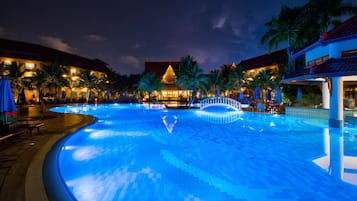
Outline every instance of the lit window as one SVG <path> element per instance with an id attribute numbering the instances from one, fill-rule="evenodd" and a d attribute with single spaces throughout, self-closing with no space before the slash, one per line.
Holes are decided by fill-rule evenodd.
<path id="1" fill-rule="evenodd" d="M 13 62 L 9 60 L 5 60 L 4 63 L 6 65 L 11 65 L 12 63 Z"/>
<path id="2" fill-rule="evenodd" d="M 25 68 L 29 70 L 33 70 L 35 68 L 35 64 L 33 63 L 25 63 Z"/>
<path id="3" fill-rule="evenodd" d="M 71 75 L 76 75 L 76 71 L 77 73 L 76 69 L 73 68 L 69 71 L 71 71 Z"/>

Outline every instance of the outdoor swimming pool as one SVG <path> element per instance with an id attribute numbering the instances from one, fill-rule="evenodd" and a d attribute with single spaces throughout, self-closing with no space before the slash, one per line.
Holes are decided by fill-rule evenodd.
<path id="1" fill-rule="evenodd" d="M 97 122 L 78 131 L 63 142 L 57 159 L 59 172 L 65 184 L 75 199 L 82 201 L 114 200 L 157 201 L 225 201 L 236 200 L 243 201 L 288 200 L 311 201 L 332 200 L 355 201 L 357 197 L 357 130 L 353 128 L 338 129 L 328 128 L 327 119 L 303 118 L 272 114 L 210 110 L 206 111 L 194 110 L 148 109 L 147 105 L 123 104 L 104 104 L 100 105 L 68 106 L 52 108 L 50 111 L 93 115 L 97 118 Z"/>

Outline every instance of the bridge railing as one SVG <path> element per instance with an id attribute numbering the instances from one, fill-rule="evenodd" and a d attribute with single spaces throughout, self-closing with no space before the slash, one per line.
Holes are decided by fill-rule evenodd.
<path id="1" fill-rule="evenodd" d="M 205 108 L 214 105 L 226 105 L 230 106 L 235 109 L 238 110 L 240 110 L 240 102 L 237 101 L 233 99 L 226 97 L 210 97 L 212 98 L 207 98 L 203 100 L 201 100 L 200 105 L 200 109 L 204 109 Z"/>

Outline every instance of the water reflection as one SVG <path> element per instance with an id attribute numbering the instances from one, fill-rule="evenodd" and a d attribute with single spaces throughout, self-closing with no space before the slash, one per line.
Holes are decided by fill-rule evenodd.
<path id="1" fill-rule="evenodd" d="M 325 170 L 328 174 L 333 176 L 353 185 L 357 185 L 357 141 L 356 137 L 357 133 L 352 134 L 343 129 L 325 128 L 324 131 L 324 156 L 314 159 L 313 162 L 321 168 Z"/>
<path id="2" fill-rule="evenodd" d="M 223 112 L 211 111 L 207 111 L 201 110 L 196 112 L 199 118 L 210 123 L 217 124 L 227 124 L 232 123 L 241 119 L 241 116 L 242 112 L 240 111 L 227 111 Z"/>
<path id="3" fill-rule="evenodd" d="M 162 119 L 162 121 L 166 128 L 169 133 L 170 135 L 171 133 L 172 132 L 174 127 L 176 124 L 178 119 L 176 115 L 171 115 L 167 114 L 169 115 L 165 115 L 161 117 Z"/>

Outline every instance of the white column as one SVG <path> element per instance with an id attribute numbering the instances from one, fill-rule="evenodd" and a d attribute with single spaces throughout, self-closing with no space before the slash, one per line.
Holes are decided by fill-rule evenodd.
<path id="1" fill-rule="evenodd" d="M 330 92 L 328 86 L 328 82 L 326 81 L 322 81 L 322 107 L 325 109 L 329 109 L 330 107 Z"/>
<path id="2" fill-rule="evenodd" d="M 330 103 L 329 126 L 332 127 L 342 128 L 344 123 L 343 122 L 343 81 L 342 77 L 332 77 L 332 82 L 331 91 L 332 89 Z"/>
<path id="3" fill-rule="evenodd" d="M 329 171 L 330 175 L 339 179 L 343 179 L 344 170 L 344 166 L 343 162 L 344 152 L 343 135 L 341 131 L 343 129 L 337 129 L 339 130 L 334 129 L 329 131 L 330 133 L 330 167 Z"/>

